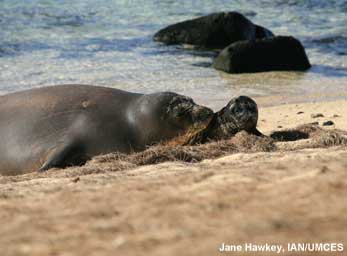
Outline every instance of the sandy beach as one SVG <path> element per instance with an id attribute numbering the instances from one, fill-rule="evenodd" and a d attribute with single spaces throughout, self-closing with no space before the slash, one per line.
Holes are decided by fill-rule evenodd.
<path id="1" fill-rule="evenodd" d="M 294 128 L 300 125 L 314 123 L 318 122 L 318 125 L 322 127 L 323 122 L 332 121 L 334 125 L 328 126 L 323 126 L 326 129 L 336 129 L 347 130 L 347 120 L 346 116 L 347 104 L 347 100 L 342 100 L 322 102 L 319 101 L 315 102 L 292 104 L 285 104 L 277 106 L 267 107 L 262 107 L 262 105 L 266 105 L 270 103 L 269 97 L 265 97 L 267 103 L 264 102 L 262 98 L 256 100 L 260 102 L 259 113 L 259 119 L 258 126 L 261 131 L 268 135 L 273 131 L 277 131 L 281 130 Z"/>
<path id="2" fill-rule="evenodd" d="M 81 167 L 15 176 L 0 176 L 0 241 L 1 255 L 163 255 L 253 255 L 255 252 L 218 252 L 222 243 L 242 246 L 246 243 L 262 244 L 269 243 L 283 246 L 282 255 L 303 255 L 303 252 L 288 252 L 288 243 L 344 243 L 346 252 L 347 240 L 347 202 L 345 197 L 347 190 L 347 139 L 345 130 L 347 126 L 347 100 L 339 101 L 282 105 L 271 107 L 260 107 L 259 130 L 275 139 L 256 139 L 244 133 L 239 134 L 223 147 L 234 146 L 230 153 L 191 163 L 182 161 L 172 161 L 151 165 L 127 162 L 112 155 L 97 157 Z M 343 255 L 337 252 L 320 253 L 314 255 Z M 325 121 L 333 121 L 333 126 L 322 126 Z M 256 255 L 277 255 L 267 251 Z M 195 153 L 202 154 L 212 145 Z M 195 150 L 190 149 L 178 149 L 189 153 Z M 305 129 L 299 126 L 309 124 Z M 161 156 L 158 150 L 157 159 Z"/>
<path id="3" fill-rule="evenodd" d="M 347 19 L 347 0 L 277 1 L 190 1 L 178 0 L 116 1 L 112 0 L 82 1 L 2 0 L 0 7 L 0 256 L 134 256 L 297 255 L 346 255 L 347 249 Z M 195 145 L 209 138 L 221 138 L 235 128 L 254 132 L 242 131 L 227 139 Z M 191 100 L 168 94 L 156 94 L 169 91 L 192 98 L 197 105 L 204 106 L 218 113 L 210 118 L 212 111 L 197 107 Z M 255 99 L 259 110 L 257 132 L 255 128 L 255 105 L 244 98 L 232 99 L 242 95 Z M 133 153 L 128 155 L 117 152 L 98 155 L 116 150 Z M 52 167 L 74 166 L 64 169 L 48 169 Z M 82 85 L 109 87 L 102 89 Z"/>

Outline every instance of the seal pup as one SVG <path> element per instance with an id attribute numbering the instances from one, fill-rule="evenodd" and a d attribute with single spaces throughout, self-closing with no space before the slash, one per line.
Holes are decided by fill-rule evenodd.
<path id="1" fill-rule="evenodd" d="M 206 142 L 211 141 L 226 139 L 230 138 L 237 133 L 243 130 L 251 134 L 259 136 L 265 136 L 257 129 L 258 113 L 258 109 L 257 105 L 255 101 L 249 97 L 245 96 L 241 96 L 231 99 L 228 104 L 219 111 L 214 114 L 211 120 L 206 127 L 202 129 L 189 137 L 181 144 L 186 145 L 190 145 L 206 143 Z"/>

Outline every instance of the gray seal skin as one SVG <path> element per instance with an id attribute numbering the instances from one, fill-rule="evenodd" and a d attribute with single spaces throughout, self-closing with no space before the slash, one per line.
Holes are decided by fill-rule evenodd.
<path id="1" fill-rule="evenodd" d="M 211 120 L 207 126 L 189 138 L 184 144 L 187 145 L 191 145 L 205 143 L 209 141 L 216 140 L 228 139 L 237 133 L 243 130 L 251 134 L 258 136 L 264 136 L 261 132 L 257 130 L 258 112 L 258 108 L 256 102 L 252 99 L 246 96 L 240 96 L 232 99 L 228 102 L 228 104 L 219 111 L 214 114 Z"/>
<path id="2" fill-rule="evenodd" d="M 196 126 L 206 126 L 213 116 L 213 111 L 208 108 L 197 105 L 191 98 L 168 92 L 149 94 L 132 93 L 116 89 L 96 86 L 80 85 L 61 85 L 35 89 L 8 94 L 0 97 L 0 174 L 6 175 L 26 173 L 36 170 L 46 170 L 54 167 L 63 168 L 69 166 L 83 164 L 93 156 L 116 151 L 126 153 L 143 150 L 148 146 L 177 136 Z"/>

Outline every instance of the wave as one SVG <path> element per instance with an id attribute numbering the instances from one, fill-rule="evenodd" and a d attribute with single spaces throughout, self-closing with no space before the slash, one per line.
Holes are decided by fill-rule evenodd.
<path id="1" fill-rule="evenodd" d="M 338 55 L 347 55 L 347 36 L 341 35 L 329 35 L 327 36 L 321 36 L 317 38 L 314 38 L 310 40 L 312 45 L 311 46 L 315 48 L 317 48 L 322 52 L 332 52 Z"/>
<path id="2" fill-rule="evenodd" d="M 20 47 L 19 44 L 9 43 L 2 43 L 4 44 L 0 44 L 0 57 L 10 56 L 14 56 L 15 55 L 20 51 Z"/>
<path id="3" fill-rule="evenodd" d="M 52 7 L 48 8 L 39 7 L 31 6 L 23 6 L 19 7 L 0 10 L 0 28 L 6 29 L 6 26 L 15 24 L 18 26 L 27 26 L 40 27 L 44 28 L 58 26 L 67 26 L 78 27 L 82 26 L 86 24 L 95 22 L 95 18 L 96 12 L 89 12 L 85 14 L 76 12 L 69 10 L 64 10 Z"/>
<path id="4" fill-rule="evenodd" d="M 38 50 L 45 50 L 53 48 L 53 47 L 47 44 L 40 42 L 32 41 L 28 41 L 30 42 L 6 42 L 0 43 L 0 57 L 14 57 L 19 55 L 25 52 L 30 52 Z"/>
<path id="5" fill-rule="evenodd" d="M 347 43 L 347 36 L 339 35 L 333 35 L 329 36 L 326 36 L 317 38 L 312 40 L 313 43 L 329 44 L 336 43 Z"/>

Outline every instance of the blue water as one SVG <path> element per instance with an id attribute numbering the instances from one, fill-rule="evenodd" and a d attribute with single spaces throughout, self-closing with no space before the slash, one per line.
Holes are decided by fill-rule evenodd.
<path id="1" fill-rule="evenodd" d="M 254 96 L 321 94 L 323 98 L 329 95 L 347 91 L 347 0 L 266 0 L 240 1 L 220 0 L 216 1 L 154 0 L 133 1 L 129 0 L 76 0 L 72 1 L 56 0 L 28 0 L 24 1 L 10 0 L 0 0 L 0 94 L 36 87 L 69 83 L 81 83 L 102 85 L 140 92 L 150 92 L 168 90 L 192 96 L 198 101 L 213 107 L 221 106 L 234 95 L 243 94 Z M 234 10 L 241 12 L 254 22 L 265 26 L 278 35 L 293 35 L 303 42 L 313 67 L 310 71 L 304 74 L 292 72 L 275 72 L 247 75 L 228 75 L 210 68 L 212 53 L 189 50 L 176 46 L 165 46 L 152 42 L 152 36 L 158 30 L 167 25 L 213 12 Z"/>

